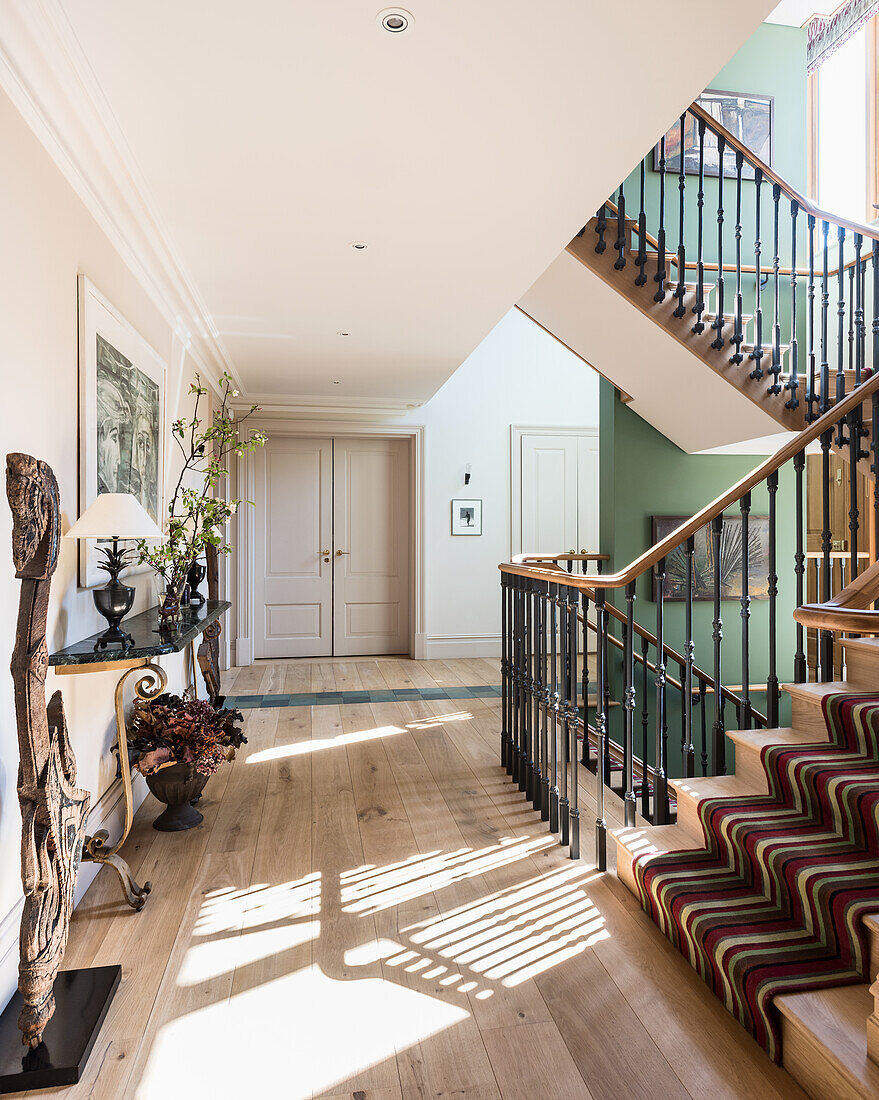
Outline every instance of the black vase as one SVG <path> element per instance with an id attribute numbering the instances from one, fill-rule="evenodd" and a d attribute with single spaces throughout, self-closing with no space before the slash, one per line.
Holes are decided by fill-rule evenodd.
<path id="1" fill-rule="evenodd" d="M 203 816 L 191 803 L 199 798 L 209 777 L 197 771 L 191 763 L 176 763 L 145 776 L 148 788 L 159 801 L 166 803 L 166 808 L 153 823 L 153 827 L 160 831 L 184 831 L 192 828 L 203 822 Z"/>
<path id="2" fill-rule="evenodd" d="M 196 606 L 200 606 L 204 604 L 205 598 L 198 590 L 199 585 L 203 581 L 206 574 L 206 566 L 197 560 L 192 563 L 187 574 L 187 581 L 190 587 L 189 604 Z"/>

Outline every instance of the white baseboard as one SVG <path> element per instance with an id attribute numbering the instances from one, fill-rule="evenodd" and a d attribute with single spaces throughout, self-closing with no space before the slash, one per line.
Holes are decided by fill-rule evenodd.
<path id="1" fill-rule="evenodd" d="M 18 981 L 19 943 L 19 931 L 24 900 L 22 896 L 0 920 L 0 1004 L 5 1006 L 16 990 Z M 90 811 L 86 831 L 89 836 L 101 829 L 107 829 L 112 844 L 118 838 L 124 823 L 124 811 L 123 790 L 121 780 L 116 780 L 107 789 Z M 101 864 L 83 861 L 80 865 L 73 904 L 77 905 L 100 870 Z M 139 774 L 134 774 L 133 780 L 134 810 L 138 809 L 147 792 L 146 783 Z M 121 908 L 125 906 L 120 887 L 118 899 Z"/>
<path id="2" fill-rule="evenodd" d="M 439 659 L 497 657 L 501 656 L 501 634 L 466 634 L 464 635 L 416 635 L 416 659 Z"/>
<path id="3" fill-rule="evenodd" d="M 237 636 L 234 647 L 234 667 L 245 667 L 250 666 L 253 662 L 251 641 L 248 637 Z"/>

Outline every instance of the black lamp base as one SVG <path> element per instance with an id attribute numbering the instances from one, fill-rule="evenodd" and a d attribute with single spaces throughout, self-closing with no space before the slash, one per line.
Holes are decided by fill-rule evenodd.
<path id="1" fill-rule="evenodd" d="M 94 591 L 93 595 L 96 607 L 109 623 L 108 629 L 96 640 L 94 648 L 99 651 L 111 646 L 125 649 L 134 644 L 132 636 L 120 629 L 120 624 L 125 615 L 130 611 L 134 601 L 135 589 L 120 582 L 117 578 L 113 577 L 107 585 Z"/>

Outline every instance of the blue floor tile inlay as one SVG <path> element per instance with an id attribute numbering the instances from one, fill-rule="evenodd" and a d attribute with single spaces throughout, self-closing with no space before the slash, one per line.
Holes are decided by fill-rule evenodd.
<path id="1" fill-rule="evenodd" d="M 497 698 L 501 696 L 501 686 L 476 685 L 467 687 L 429 688 L 413 688 L 325 692 L 292 694 L 232 695 L 226 697 L 225 706 L 229 709 L 267 709 L 272 708 L 388 702 L 431 701 L 446 699 Z"/>

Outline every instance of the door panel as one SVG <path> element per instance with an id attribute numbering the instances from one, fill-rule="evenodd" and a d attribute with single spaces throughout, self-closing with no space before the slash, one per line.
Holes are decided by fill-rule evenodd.
<path id="1" fill-rule="evenodd" d="M 374 439 L 334 440 L 334 651 L 337 656 L 408 652 L 409 538 L 409 441 Z"/>
<path id="2" fill-rule="evenodd" d="M 565 552 L 577 546 L 578 532 L 578 441 L 575 436 L 523 435 L 521 442 L 522 456 L 521 516 L 522 520 L 521 544 L 523 553 L 550 552 Z"/>
<path id="3" fill-rule="evenodd" d="M 333 563 L 325 561 L 321 549 L 332 549 L 332 441 L 328 439 L 292 439 L 271 437 L 264 448 L 255 450 L 255 594 L 254 655 L 261 658 L 332 655 L 332 607 Z"/>

